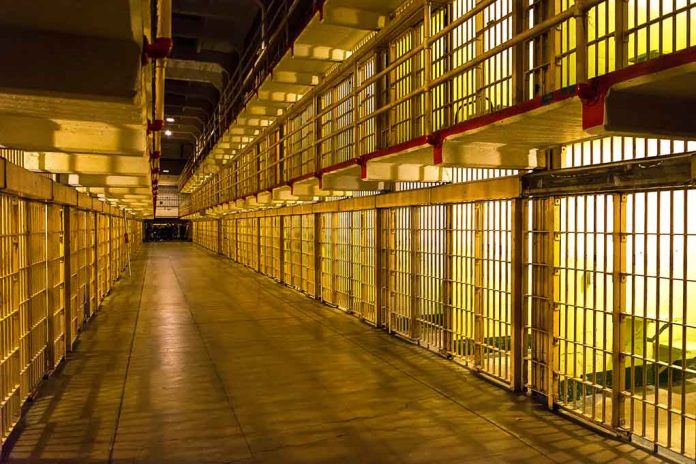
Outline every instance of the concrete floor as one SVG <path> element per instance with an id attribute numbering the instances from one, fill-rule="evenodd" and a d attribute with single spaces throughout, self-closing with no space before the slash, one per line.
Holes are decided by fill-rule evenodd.
<path id="1" fill-rule="evenodd" d="M 134 264 L 134 276 L 122 279 L 86 331 L 61 372 L 48 381 L 27 416 L 26 423 L 8 459 L 12 463 L 140 462 L 174 463 L 233 462 L 304 463 L 408 463 L 579 462 L 586 463 L 661 462 L 631 445 L 611 440 L 548 411 L 526 397 L 513 395 L 422 349 L 397 340 L 342 313 L 315 302 L 241 266 L 230 263 L 191 244 L 156 244 L 146 246 Z"/>

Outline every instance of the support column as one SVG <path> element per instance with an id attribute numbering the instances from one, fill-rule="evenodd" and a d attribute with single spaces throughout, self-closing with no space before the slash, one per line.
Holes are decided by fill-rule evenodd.
<path id="1" fill-rule="evenodd" d="M 453 300 L 454 255 L 453 237 L 453 206 L 450 204 L 444 205 L 445 221 L 444 263 L 442 305 L 443 303 L 443 313 L 441 349 L 441 353 L 445 354 L 449 356 L 452 352 L 453 311 Z"/>
<path id="2" fill-rule="evenodd" d="M 474 206 L 474 290 L 474 340 L 475 344 L 474 355 L 474 365 L 477 370 L 482 368 L 483 362 L 484 328 L 484 322 L 483 318 L 484 312 L 484 265 L 483 261 L 484 253 L 483 233 L 484 211 L 484 206 L 481 202 L 477 202 Z"/>
<path id="3" fill-rule="evenodd" d="M 321 238 L 322 227 L 321 214 L 319 213 L 314 213 L 314 240 L 313 238 L 314 246 L 314 273 L 315 299 L 322 301 L 322 280 L 321 282 L 322 274 L 322 261 Z"/>
<path id="4" fill-rule="evenodd" d="M 379 209 L 375 209 L 374 240 L 374 251 L 373 249 L 375 260 L 374 274 L 375 292 L 375 308 L 376 314 L 375 318 L 377 327 L 383 327 L 386 321 L 384 319 L 382 309 L 383 304 L 382 283 L 383 276 L 382 271 L 383 262 L 382 249 L 382 234 L 383 230 L 382 223 L 382 211 Z"/>
<path id="5" fill-rule="evenodd" d="M 396 276 L 395 271 L 397 262 L 396 253 L 396 233 L 395 229 L 396 217 L 396 212 L 393 207 L 384 211 L 387 216 L 387 222 L 385 230 L 385 237 L 387 242 L 386 253 L 386 277 L 387 281 L 385 291 L 385 298 L 387 298 L 387 307 L 386 309 L 387 327 L 390 334 L 393 330 L 392 325 L 393 319 L 391 314 L 394 307 L 396 298 L 393 290 L 396 286 Z"/>
<path id="6" fill-rule="evenodd" d="M 285 280 L 285 245 L 284 220 L 284 216 L 279 216 L 279 254 L 279 281 L 287 285 L 289 284 Z"/>
<path id="7" fill-rule="evenodd" d="M 261 243 L 261 218 L 254 217 L 251 218 L 254 228 L 253 232 L 255 233 L 256 241 L 255 254 L 256 252 L 256 265 L 255 270 L 260 273 L 262 268 L 261 262 L 262 264 Z"/>
<path id="8" fill-rule="evenodd" d="M 626 277 L 625 273 L 626 253 L 626 194 L 613 194 L 613 223 L 614 229 L 612 234 L 613 250 L 613 256 L 612 260 L 613 268 L 612 276 L 613 288 L 612 319 L 612 369 L 613 373 L 612 390 L 612 428 L 618 428 L 624 425 L 625 405 L 625 397 L 621 394 L 625 387 L 625 357 L 623 353 L 626 336 L 625 323 L 621 318 L 626 306 Z"/>
<path id="9" fill-rule="evenodd" d="M 522 392 L 525 384 L 524 377 L 524 360 L 526 349 L 526 325 L 523 298 L 524 289 L 522 284 L 524 269 L 523 250 L 525 249 L 524 228 L 523 200 L 519 198 L 511 200 L 511 322 L 512 329 L 511 336 L 511 387 L 514 392 Z"/>
<path id="10" fill-rule="evenodd" d="M 220 254 L 221 253 L 222 245 L 222 220 L 220 219 L 215 219 L 216 227 L 217 231 L 217 235 L 216 239 L 217 241 L 216 250 L 216 254 Z"/>
<path id="11" fill-rule="evenodd" d="M 544 265 L 546 270 L 543 283 L 545 287 L 546 306 L 544 315 L 547 334 L 547 374 L 546 378 L 547 406 L 553 410 L 559 385 L 559 380 L 556 372 L 559 361 L 559 341 L 557 335 L 559 320 L 559 310 L 557 305 L 560 283 L 560 274 L 558 270 L 560 247 L 560 238 L 556 231 L 556 226 L 560 221 L 560 199 L 552 197 L 546 201 L 545 224 L 547 231 L 545 247 L 545 253 L 547 260 Z"/>
<path id="12" fill-rule="evenodd" d="M 75 310 L 72 306 L 72 284 L 71 280 L 72 258 L 72 242 L 71 237 L 73 225 L 71 219 L 71 208 L 68 206 L 63 207 L 64 227 L 64 281 L 65 307 L 65 336 L 66 352 L 72 351 L 72 342 L 73 338 L 72 329 L 72 315 Z"/>
<path id="13" fill-rule="evenodd" d="M 332 252 L 331 253 L 331 261 L 330 265 L 331 273 L 331 304 L 337 304 L 337 291 L 336 264 L 338 253 L 337 237 L 338 217 L 338 213 L 334 211 L 331 215 L 331 229 L 330 238 L 331 242 L 330 244 Z"/>
<path id="14" fill-rule="evenodd" d="M 410 287 L 411 292 L 410 305 L 410 337 L 415 340 L 420 339 L 420 332 L 418 326 L 418 321 L 420 313 L 419 303 L 420 285 L 420 263 L 419 254 L 421 249 L 419 229 L 420 221 L 420 209 L 416 206 L 410 206 L 410 232 L 411 236 L 410 265 Z"/>

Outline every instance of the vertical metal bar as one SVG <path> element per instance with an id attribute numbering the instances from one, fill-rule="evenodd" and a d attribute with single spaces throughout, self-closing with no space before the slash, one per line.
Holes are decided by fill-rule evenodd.
<path id="1" fill-rule="evenodd" d="M 557 334 L 559 325 L 558 302 L 558 294 L 560 279 L 557 264 L 560 253 L 559 237 L 556 232 L 557 216 L 559 212 L 560 200 L 552 197 L 546 201 L 545 220 L 545 228 L 547 232 L 544 254 L 546 258 L 545 265 L 546 269 L 544 287 L 545 287 L 546 309 L 544 316 L 546 333 L 547 353 L 546 377 L 547 383 L 546 389 L 547 393 L 547 406 L 553 409 L 558 389 L 559 378 L 557 374 L 559 341 Z"/>

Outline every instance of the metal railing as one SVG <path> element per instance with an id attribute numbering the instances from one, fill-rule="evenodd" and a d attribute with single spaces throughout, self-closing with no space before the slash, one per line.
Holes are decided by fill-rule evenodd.
<path id="1" fill-rule="evenodd" d="M 208 153 L 215 145 L 255 93 L 257 89 L 289 48 L 294 40 L 322 4 L 322 0 L 305 1 L 299 0 L 273 0 L 266 8 L 264 22 L 251 38 L 235 69 L 220 95 L 220 99 L 216 108 L 196 140 L 193 157 L 188 161 L 180 177 L 180 188 L 186 183 Z M 273 31 L 270 37 L 266 38 L 267 31 Z"/>
<path id="2" fill-rule="evenodd" d="M 511 0 L 491 0 L 477 3 L 469 0 L 455 0 L 434 11 L 430 10 L 429 3 L 415 2 L 380 32 L 373 36 L 323 82 L 247 145 L 239 144 L 236 156 L 194 191 L 191 202 L 192 212 L 251 195 L 344 166 L 374 152 L 429 135 L 457 124 L 552 92 L 628 65 L 640 58 L 645 47 L 660 46 L 656 56 L 695 45 L 694 38 L 675 31 L 668 38 L 654 44 L 645 38 L 650 26 L 661 30 L 678 17 L 686 18 L 696 26 L 694 6 L 662 11 L 625 22 L 608 20 L 620 10 L 626 15 L 632 6 L 620 0 L 563 1 L 558 10 L 542 1 L 527 6 Z"/>

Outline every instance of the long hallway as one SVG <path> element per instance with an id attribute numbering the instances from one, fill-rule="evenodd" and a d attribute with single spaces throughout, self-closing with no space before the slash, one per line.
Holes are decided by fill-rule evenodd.
<path id="1" fill-rule="evenodd" d="M 605 437 L 550 412 L 533 401 L 506 392 L 432 353 L 401 341 L 259 275 L 190 244 L 158 244 L 145 246 L 134 262 L 132 277 L 124 276 L 82 336 L 61 372 L 47 381 L 32 406 L 8 459 L 9 463 L 136 462 L 198 463 L 259 462 L 345 463 L 526 462 L 660 462 L 658 458 L 627 444 Z"/>

